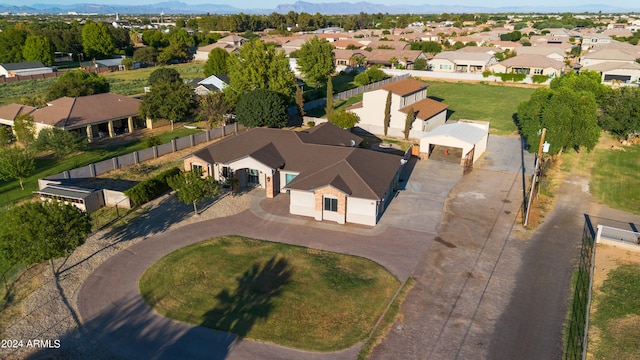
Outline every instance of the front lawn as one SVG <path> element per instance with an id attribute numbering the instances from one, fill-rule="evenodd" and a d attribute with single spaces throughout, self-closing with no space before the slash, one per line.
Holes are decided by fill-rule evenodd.
<path id="1" fill-rule="evenodd" d="M 306 350 L 331 351 L 348 348 L 365 339 L 400 285 L 398 280 L 378 264 L 362 258 L 288 245 L 233 236 L 224 236 L 182 248 L 166 256 L 148 269 L 139 281 L 141 295 L 154 309 L 164 316 L 189 323 L 236 334 L 248 338 Z"/>
<path id="2" fill-rule="evenodd" d="M 592 168 L 591 191 L 600 203 L 606 204 L 614 208 L 631 212 L 640 215 L 640 145 L 637 145 L 614 149 L 606 148 L 595 148 L 595 162 Z"/>
<path id="3" fill-rule="evenodd" d="M 517 112 L 517 108 L 520 103 L 529 99 L 535 89 L 507 86 L 491 85 L 479 83 L 460 83 L 428 81 L 429 86 L 427 92 L 429 97 L 448 104 L 451 115 L 450 120 L 468 119 L 473 120 L 490 121 L 490 133 L 500 135 L 517 134 L 517 129 L 512 116 Z"/>

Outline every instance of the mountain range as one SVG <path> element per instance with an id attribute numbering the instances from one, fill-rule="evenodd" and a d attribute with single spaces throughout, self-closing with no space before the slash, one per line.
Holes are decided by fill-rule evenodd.
<path id="1" fill-rule="evenodd" d="M 600 4 L 586 4 L 578 6 L 539 6 L 533 3 L 529 6 L 511 6 L 507 5 L 499 7 L 465 6 L 441 4 L 407 5 L 395 5 L 375 4 L 367 2 L 315 3 L 300 1 L 290 4 L 279 5 L 273 9 L 241 9 L 229 5 L 211 4 L 189 4 L 178 1 L 167 1 L 153 4 L 141 5 L 114 5 L 83 3 L 64 5 L 38 4 L 17 6 L 0 3 L 0 14 L 66 14 L 70 13 L 87 14 L 191 14 L 236 14 L 242 12 L 248 14 L 268 14 L 274 12 L 283 14 L 292 11 L 299 13 L 345 14 L 374 13 L 405 14 L 480 13 L 560 13 L 564 12 L 581 13 L 593 12 L 618 13 L 640 11 L 640 5 L 630 5 L 624 8 Z"/>

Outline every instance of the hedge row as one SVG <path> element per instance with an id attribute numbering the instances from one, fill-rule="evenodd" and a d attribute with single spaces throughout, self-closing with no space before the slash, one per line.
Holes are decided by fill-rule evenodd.
<path id="1" fill-rule="evenodd" d="M 148 179 L 139 183 L 133 187 L 125 191 L 125 195 L 129 197 L 134 207 L 135 206 L 139 206 L 152 200 L 171 189 L 167 183 L 167 179 L 180 173 L 180 169 L 178 167 L 174 167 L 159 174 L 150 179 Z"/>
<path id="2" fill-rule="evenodd" d="M 505 82 L 510 81 L 519 82 L 523 81 L 526 77 L 527 76 L 526 74 L 508 73 L 500 73 L 499 75 L 501 79 Z"/>

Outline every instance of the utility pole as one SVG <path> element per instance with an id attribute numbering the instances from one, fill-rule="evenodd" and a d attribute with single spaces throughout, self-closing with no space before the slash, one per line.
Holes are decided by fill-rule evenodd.
<path id="1" fill-rule="evenodd" d="M 528 204 L 525 213 L 525 218 L 522 226 L 526 226 L 527 224 L 530 211 L 531 202 L 532 202 L 533 193 L 537 179 L 538 172 L 540 165 L 541 160 L 543 151 L 543 146 L 545 138 L 546 132 L 546 128 L 543 128 L 542 130 L 540 142 L 535 164 L 534 172 L 531 185 L 531 188 L 528 200 Z"/>

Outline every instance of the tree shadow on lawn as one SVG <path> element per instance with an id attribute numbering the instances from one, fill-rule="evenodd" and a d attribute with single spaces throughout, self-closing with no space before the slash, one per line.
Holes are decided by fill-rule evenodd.
<path id="1" fill-rule="evenodd" d="M 232 294 L 228 289 L 224 289 L 215 296 L 219 303 L 214 309 L 207 312 L 201 326 L 231 333 L 243 337 L 247 335 L 257 320 L 267 318 L 274 308 L 273 299 L 282 294 L 283 288 L 290 281 L 293 274 L 293 269 L 285 258 L 274 256 L 263 264 L 254 263 L 252 267 L 236 279 L 238 286 Z"/>

